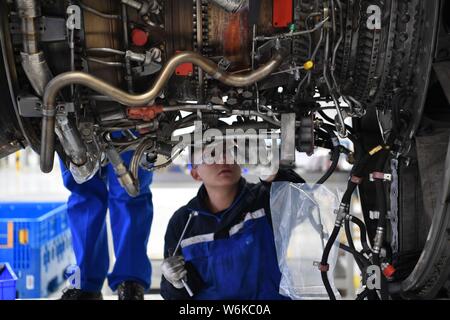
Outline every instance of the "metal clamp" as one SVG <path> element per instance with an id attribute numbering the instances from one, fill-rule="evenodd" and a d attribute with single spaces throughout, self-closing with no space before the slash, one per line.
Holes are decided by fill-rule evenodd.
<path id="1" fill-rule="evenodd" d="M 67 115 L 68 113 L 75 112 L 75 104 L 72 102 L 68 102 L 60 104 L 59 104 L 56 109 L 57 114 L 60 115 Z"/>
<path id="2" fill-rule="evenodd" d="M 371 220 L 375 220 L 379 219 L 380 215 L 380 212 L 378 211 L 374 211 L 370 210 L 369 213 L 369 217 Z"/>
<path id="3" fill-rule="evenodd" d="M 326 264 L 318 263 L 317 266 L 320 272 L 328 272 L 330 268 L 329 264 Z"/>
<path id="4" fill-rule="evenodd" d="M 344 220 L 346 216 L 349 212 L 350 207 L 349 205 L 345 203 L 341 203 L 339 209 L 335 210 L 336 215 L 337 215 L 336 219 L 335 226 L 339 228 L 341 227 Z"/>
<path id="5" fill-rule="evenodd" d="M 56 114 L 56 109 L 49 109 L 43 108 L 42 111 L 41 110 L 43 116 L 48 117 L 54 117 Z"/>
<path id="6" fill-rule="evenodd" d="M 374 172 L 370 174 L 369 178 L 371 182 L 373 182 L 377 180 L 388 181 L 392 181 L 392 175 L 390 174 L 385 173 L 381 172 Z"/>

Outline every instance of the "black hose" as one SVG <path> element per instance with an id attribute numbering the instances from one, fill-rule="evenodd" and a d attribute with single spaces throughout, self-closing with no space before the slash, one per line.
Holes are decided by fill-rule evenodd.
<path id="1" fill-rule="evenodd" d="M 357 295 L 356 300 L 363 300 L 368 296 L 370 291 L 368 289 L 364 289 L 361 293 Z"/>
<path id="2" fill-rule="evenodd" d="M 315 145 L 326 149 L 332 150 L 334 147 L 332 141 L 331 142 L 329 131 L 328 131 L 324 129 L 319 129 L 321 130 L 317 130 L 316 133 L 317 140 L 321 139 L 323 143 L 320 145 Z M 334 135 L 334 132 L 333 133 Z"/>
<path id="3" fill-rule="evenodd" d="M 357 264 L 358 264 L 359 269 L 363 272 L 371 263 L 370 262 L 366 257 L 356 250 L 350 247 L 343 244 L 340 244 L 339 248 L 353 255 Z"/>
<path id="4" fill-rule="evenodd" d="M 387 212 L 386 199 L 385 191 L 384 186 L 384 180 L 379 179 L 375 179 L 375 182 L 378 206 L 379 214 L 380 212 L 378 221 L 377 228 L 381 228 L 385 229 Z M 388 153 L 384 152 L 379 158 L 376 167 L 376 172 L 384 173 L 385 165 L 387 161 Z M 373 257 L 378 256 L 377 254 Z"/>
<path id="5" fill-rule="evenodd" d="M 350 223 L 351 222 L 355 223 L 359 227 L 360 231 L 360 240 L 363 248 L 362 252 L 367 253 L 365 254 L 370 255 L 372 252 L 368 244 L 367 239 L 366 232 L 366 228 L 364 224 L 361 220 L 354 216 L 350 215 L 351 216 L 347 219 L 346 217 L 345 224 L 345 231 L 348 243 L 350 248 L 356 250 L 354 244 L 351 232 Z"/>
<path id="6" fill-rule="evenodd" d="M 331 176 L 335 171 L 338 165 L 340 157 L 340 148 L 339 141 L 337 137 L 333 131 L 328 128 L 325 128 L 329 136 L 329 138 L 333 147 L 331 159 L 332 162 L 329 168 L 325 173 L 316 183 L 318 185 L 325 183 Z"/>
<path id="7" fill-rule="evenodd" d="M 350 220 L 346 218 L 344 223 L 345 227 L 345 232 L 348 244 L 350 248 L 356 251 L 356 248 L 353 241 L 350 225 Z"/>
<path id="8" fill-rule="evenodd" d="M 355 146 L 355 150 L 358 144 L 357 136 L 351 131 L 347 130 L 349 132 L 348 134 L 348 138 Z M 322 124 L 322 128 L 328 128 L 334 131 L 337 131 L 336 127 L 334 124 L 324 123 Z M 352 127 L 346 126 L 348 127 L 347 129 Z"/>
<path id="9" fill-rule="evenodd" d="M 362 270 L 363 270 L 363 265 L 359 259 L 355 254 L 357 251 L 354 250 L 348 246 L 345 245 L 341 243 L 339 246 L 341 250 L 345 251 L 353 255 L 354 258 L 357 264 L 359 269 Z"/>
<path id="10" fill-rule="evenodd" d="M 332 175 L 335 171 L 338 165 L 340 157 L 340 151 L 338 147 L 333 149 L 331 158 L 332 162 L 330 167 L 329 168 L 325 173 L 316 183 L 316 184 L 320 184 L 318 185 L 325 183 Z"/>
<path id="11" fill-rule="evenodd" d="M 363 248 L 363 252 L 369 255 L 372 253 L 372 252 L 369 245 L 368 244 L 367 235 L 367 231 L 364 223 L 358 218 L 354 216 L 351 216 L 351 222 L 355 223 L 359 227 L 360 231 L 360 240 Z"/>
<path id="12" fill-rule="evenodd" d="M 342 222 L 337 220 L 336 224 L 330 237 L 327 242 L 326 246 L 323 253 L 320 265 L 321 277 L 327 292 L 331 300 L 336 300 L 335 296 L 328 279 L 327 272 L 329 267 L 328 262 L 328 258 L 332 247 L 339 233 Z M 365 167 L 370 158 L 371 157 L 383 149 L 380 145 L 369 152 L 363 155 L 358 163 L 353 167 L 351 176 L 361 177 L 364 172 Z M 352 195 L 358 184 L 356 180 L 350 179 L 349 180 L 347 185 L 347 189 L 343 196 L 340 208 L 340 211 L 344 210 L 347 215 L 350 207 L 351 199 Z M 339 215 L 343 214 L 338 212 L 338 219 L 340 219 Z"/>
<path id="13" fill-rule="evenodd" d="M 322 255 L 321 264 L 321 277 L 327 292 L 331 300 L 336 300 L 335 296 L 328 279 L 327 274 L 329 265 L 328 264 L 328 258 L 332 247 L 339 233 L 340 229 L 340 225 L 335 225 L 332 232 L 330 237 L 328 240 Z M 344 195 L 342 200 L 341 207 L 349 206 L 350 202 L 351 196 L 354 190 L 354 186 L 352 186 L 353 183 L 349 180 L 348 187 Z"/>
<path id="14" fill-rule="evenodd" d="M 355 217 L 350 215 L 349 217 L 345 219 L 345 232 L 347 240 L 349 245 L 347 250 L 344 245 L 341 244 L 340 248 L 351 253 L 352 253 L 362 273 L 370 265 L 370 261 L 360 252 L 356 248 L 354 244 L 351 232 L 350 223 L 351 221 L 359 226 L 361 235 L 360 237 L 363 248 L 363 252 L 369 254 L 371 253 L 371 251 L 367 244 L 366 231 L 365 227 L 361 220 Z"/>
<path id="15" fill-rule="evenodd" d="M 329 297 L 330 297 L 330 300 L 336 300 L 336 298 L 330 284 L 328 277 L 328 260 L 329 254 L 334 243 L 337 238 L 338 235 L 341 227 L 335 226 L 331 235 L 328 241 L 324 250 L 321 262 L 321 267 L 326 269 L 321 269 L 321 277 Z"/>
<path id="16" fill-rule="evenodd" d="M 329 150 L 333 149 L 328 140 L 325 140 L 317 138 L 316 140 L 315 138 L 315 146 L 320 147 L 325 149 L 329 149 Z"/>
<path id="17" fill-rule="evenodd" d="M 319 113 L 321 117 L 332 125 L 334 126 L 335 122 L 335 120 L 334 120 L 327 115 L 326 115 L 324 111 L 319 109 L 317 112 Z M 354 135 L 354 133 L 355 133 L 353 128 L 347 125 L 345 125 L 345 127 L 350 133 Z"/>
<path id="18" fill-rule="evenodd" d="M 349 180 L 347 184 L 347 188 L 342 198 L 342 200 L 341 202 L 345 204 L 350 205 L 351 199 L 351 197 L 356 188 L 357 184 L 350 180 Z"/>
<path id="19" fill-rule="evenodd" d="M 384 184 L 384 180 L 377 179 L 375 180 L 376 190 L 376 195 L 378 206 L 379 213 L 379 217 L 377 225 L 377 234 L 379 229 L 386 230 L 386 221 L 387 213 L 386 198 Z M 377 161 L 376 170 L 378 172 L 384 173 L 385 166 L 388 159 L 389 154 L 387 151 L 382 153 Z M 382 273 L 380 281 L 381 285 L 380 292 L 382 300 L 386 300 L 389 298 L 387 290 L 386 280 Z M 374 252 L 373 259 L 373 264 L 379 266 L 381 271 L 380 252 Z"/>

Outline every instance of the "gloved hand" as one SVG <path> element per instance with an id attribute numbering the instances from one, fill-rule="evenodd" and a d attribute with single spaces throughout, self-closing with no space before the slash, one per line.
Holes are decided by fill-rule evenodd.
<path id="1" fill-rule="evenodd" d="M 181 280 L 186 278 L 187 274 L 185 267 L 185 262 L 183 256 L 179 255 L 177 256 L 172 256 L 164 260 L 161 266 L 162 273 L 166 280 L 172 284 L 175 288 L 179 289 L 183 288 L 183 284 Z"/>

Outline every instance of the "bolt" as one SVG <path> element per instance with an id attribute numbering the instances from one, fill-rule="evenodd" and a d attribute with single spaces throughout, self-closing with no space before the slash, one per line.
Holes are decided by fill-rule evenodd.
<path id="1" fill-rule="evenodd" d="M 407 40 L 408 40 L 409 37 L 407 33 L 401 33 L 400 36 L 400 41 L 405 42 Z"/>

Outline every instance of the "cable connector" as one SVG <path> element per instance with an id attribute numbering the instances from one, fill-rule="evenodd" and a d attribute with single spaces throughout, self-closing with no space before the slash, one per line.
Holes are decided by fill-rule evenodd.
<path id="1" fill-rule="evenodd" d="M 378 255 L 380 252 L 383 244 L 384 236 L 384 228 L 380 227 L 379 226 L 376 230 L 375 238 L 374 239 L 373 252 Z"/>
<path id="2" fill-rule="evenodd" d="M 396 271 L 396 269 L 391 264 L 387 263 L 382 263 L 381 265 L 382 271 L 386 278 L 388 279 L 392 279 L 393 276 Z"/>
<path id="3" fill-rule="evenodd" d="M 339 208 L 340 209 L 335 210 L 336 215 L 337 215 L 336 219 L 335 226 L 339 228 L 341 227 L 343 222 L 345 218 L 349 212 L 350 207 L 349 204 L 343 203 L 342 202 Z"/>

